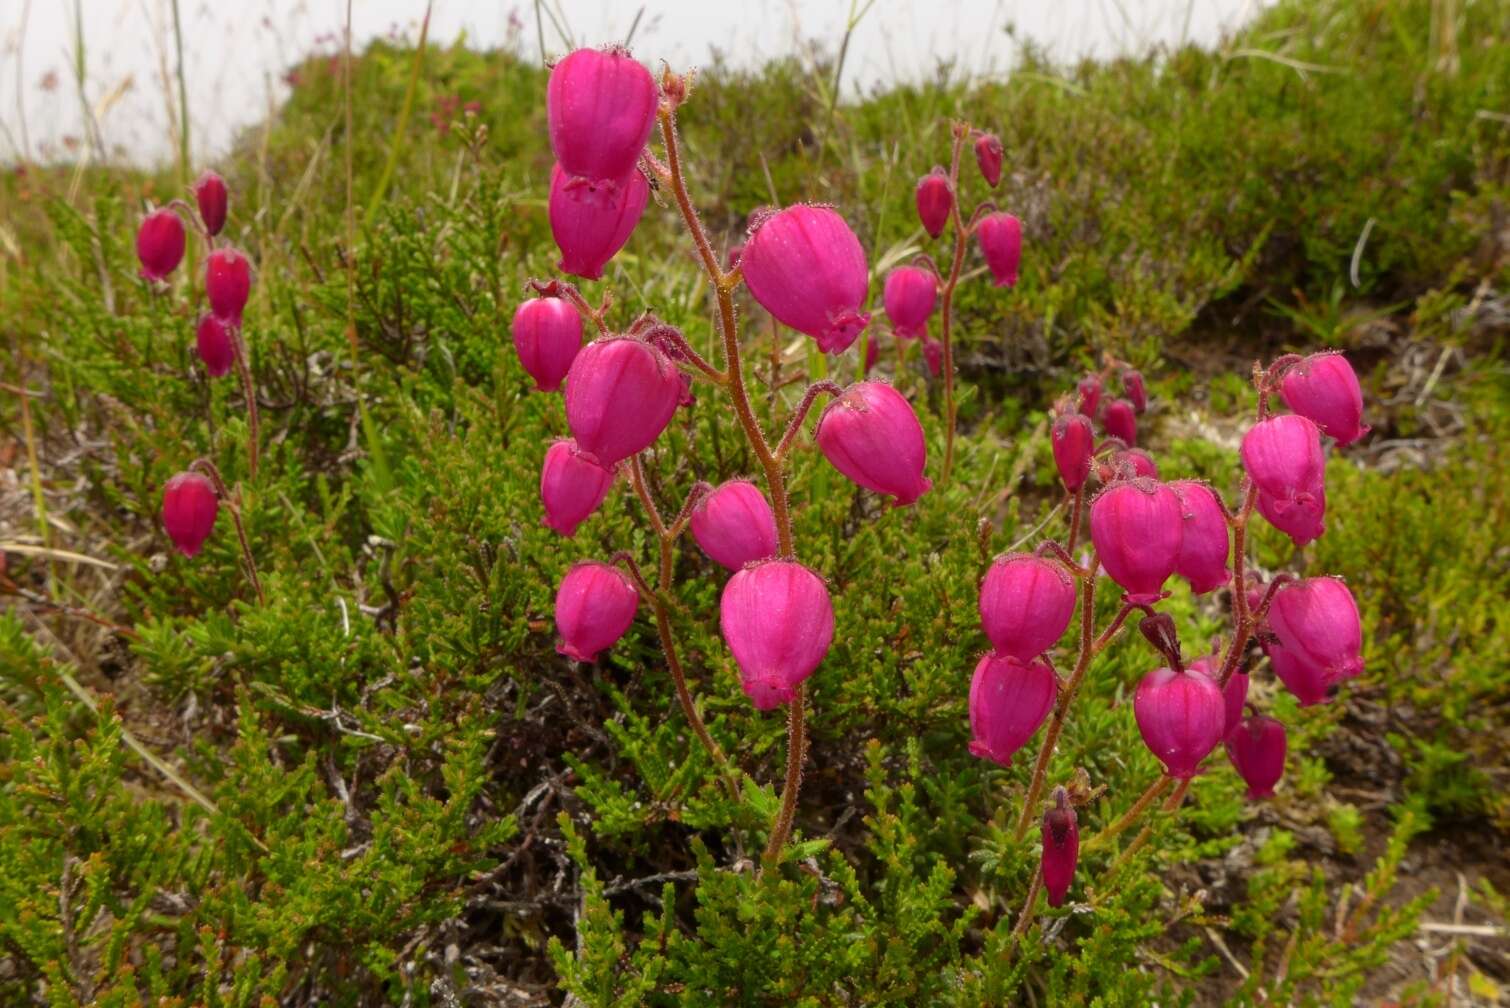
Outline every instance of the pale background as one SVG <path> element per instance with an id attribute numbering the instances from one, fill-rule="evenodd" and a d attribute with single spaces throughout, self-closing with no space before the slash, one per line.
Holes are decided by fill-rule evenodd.
<path id="1" fill-rule="evenodd" d="M 75 10 L 82 13 L 86 74 L 85 91 L 107 159 L 140 163 L 164 162 L 173 156 L 168 99 L 177 102 L 171 0 L 0 0 L 0 160 L 71 158 L 86 149 L 86 118 L 75 81 Z M 1210 43 L 1254 14 L 1266 0 L 875 0 L 852 36 L 843 84 L 850 93 L 931 74 L 940 61 L 954 60 L 965 73 L 992 74 L 1009 69 L 1023 40 L 1030 40 L 1061 62 L 1190 41 Z M 180 0 L 194 161 L 211 162 L 226 151 L 238 130 L 258 121 L 286 94 L 282 72 L 306 52 L 339 50 L 346 0 Z M 814 44 L 836 50 L 852 8 L 849 0 L 542 0 L 557 8 L 578 45 L 622 40 L 643 7 L 632 48 L 648 64 L 663 59 L 678 67 L 706 63 L 714 46 L 733 62 L 748 65 L 781 54 L 811 52 Z M 512 37 L 525 56 L 539 59 L 535 0 L 434 0 L 430 41 L 492 48 Z M 353 0 L 354 46 L 389 33 L 416 39 L 423 0 Z M 567 47 L 548 17 L 543 25 L 547 54 L 558 55 Z"/>

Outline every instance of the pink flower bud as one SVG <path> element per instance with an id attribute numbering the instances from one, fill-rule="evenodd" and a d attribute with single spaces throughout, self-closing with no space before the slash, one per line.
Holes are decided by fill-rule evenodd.
<path id="1" fill-rule="evenodd" d="M 206 260 L 205 277 L 205 288 L 212 312 L 221 318 L 239 326 L 249 295 L 251 283 L 250 264 L 246 257 L 235 248 L 227 247 L 214 250 Z"/>
<path id="2" fill-rule="evenodd" d="M 579 525 L 596 511 L 608 494 L 615 477 L 613 471 L 600 465 L 591 455 L 580 450 L 572 440 L 561 440 L 553 443 L 545 453 L 540 480 L 540 494 L 545 513 L 542 523 L 568 538 L 573 537 Z"/>
<path id="3" fill-rule="evenodd" d="M 894 497 L 897 506 L 910 505 L 933 485 L 924 475 L 927 449 L 922 427 L 907 400 L 890 385 L 879 381 L 864 381 L 853 385 L 828 405 L 817 423 L 814 437 L 821 451 L 833 466 L 859 486 Z"/>
<path id="4" fill-rule="evenodd" d="M 220 176 L 212 171 L 206 171 L 192 186 L 200 217 L 207 234 L 213 237 L 219 234 L 223 228 L 227 214 L 228 196 L 226 184 Z"/>
<path id="5" fill-rule="evenodd" d="M 982 626 L 997 653 L 1026 662 L 1037 658 L 1057 642 L 1068 625 L 1075 607 L 1076 593 L 1074 582 L 1060 564 L 1031 554 L 1013 554 L 996 558 L 983 579 L 978 605 Z"/>
<path id="6" fill-rule="evenodd" d="M 1248 786 L 1248 798 L 1255 799 L 1270 797 L 1283 774 L 1287 745 L 1286 732 L 1282 722 L 1264 715 L 1254 714 L 1244 719 L 1225 739 L 1225 748 L 1231 764 Z"/>
<path id="7" fill-rule="evenodd" d="M 635 338 L 610 335 L 590 342 L 580 350 L 568 373 L 565 394 L 566 421 L 579 447 L 596 457 L 600 464 L 608 468 L 648 447 L 663 431 L 674 414 L 683 392 L 679 371 L 661 351 Z"/>
<path id="8" fill-rule="evenodd" d="M 1188 670 L 1182 672 L 1160 667 L 1148 674 L 1137 687 L 1134 697 L 1134 714 L 1141 734 L 1150 751 L 1164 764 L 1169 775 L 1178 778 L 1193 778 L 1200 763 L 1222 739 L 1226 715 L 1223 694 L 1211 678 L 1200 672 Z"/>
<path id="9" fill-rule="evenodd" d="M 1230 735 L 1242 719 L 1243 708 L 1246 703 L 1250 678 L 1246 673 L 1238 671 L 1232 674 L 1222 689 L 1225 706 L 1223 737 Z M 1204 660 L 1208 663 L 1205 668 L 1199 669 L 1215 679 L 1219 670 L 1219 663 L 1216 656 Z M 1195 669 L 1200 663 L 1191 663 L 1191 668 Z"/>
<path id="10" fill-rule="evenodd" d="M 1081 379 L 1077 385 L 1079 397 L 1077 411 L 1089 418 L 1097 416 L 1103 389 L 1100 376 L 1092 374 Z"/>
<path id="11" fill-rule="evenodd" d="M 976 225 L 976 237 L 993 278 L 994 286 L 1010 288 L 1015 285 L 1018 279 L 1022 248 L 1021 222 L 1016 216 L 1003 212 L 994 212 L 984 216 Z"/>
<path id="12" fill-rule="evenodd" d="M 904 266 L 891 271 L 886 278 L 883 299 L 886 313 L 898 338 L 918 338 L 926 335 L 926 324 L 935 307 L 937 295 L 937 279 L 931 271 L 920 267 Z"/>
<path id="13" fill-rule="evenodd" d="M 1126 449 L 1115 452 L 1111 460 L 1111 471 L 1115 479 L 1133 479 L 1143 477 L 1157 480 L 1159 475 L 1156 463 L 1148 453 L 1139 449 Z"/>
<path id="14" fill-rule="evenodd" d="M 1322 432 L 1334 438 L 1340 446 L 1351 444 L 1371 429 L 1362 424 L 1362 391 L 1354 369 L 1342 354 L 1334 351 L 1310 355 L 1284 372 L 1279 395 L 1290 409 L 1314 422 Z"/>
<path id="15" fill-rule="evenodd" d="M 1147 408 L 1147 393 L 1143 378 L 1140 372 L 1134 369 L 1125 369 L 1121 375 L 1121 380 L 1125 398 L 1130 402 L 1137 414 L 1142 414 Z"/>
<path id="16" fill-rule="evenodd" d="M 973 755 L 990 760 L 1004 767 L 1010 765 L 1011 757 L 1029 741 L 1050 713 L 1056 699 L 1058 684 L 1052 669 L 1042 661 L 1023 662 L 1013 657 L 988 653 L 981 658 L 974 672 L 969 695 L 969 710 L 972 739 L 968 749 Z"/>
<path id="17" fill-rule="evenodd" d="M 1089 419 L 1083 413 L 1067 413 L 1056 417 L 1051 432 L 1051 442 L 1054 459 L 1063 483 L 1071 494 L 1078 492 L 1085 483 L 1089 475 L 1094 444 L 1094 432 Z"/>
<path id="18" fill-rule="evenodd" d="M 1209 486 L 1199 481 L 1174 481 L 1168 485 L 1180 499 L 1183 519 L 1182 543 L 1175 571 L 1187 579 L 1196 594 L 1202 594 L 1225 586 L 1232 579 L 1227 564 L 1230 548 L 1228 523 L 1220 502 Z"/>
<path id="19" fill-rule="evenodd" d="M 513 341 L 524 369 L 535 380 L 538 391 L 556 391 L 566 376 L 581 346 L 583 333 L 582 320 L 576 309 L 564 299 L 552 297 L 531 298 L 521 303 L 513 316 L 511 328 Z"/>
<path id="20" fill-rule="evenodd" d="M 826 586 L 816 574 L 797 562 L 771 559 L 749 564 L 732 575 L 721 596 L 720 629 L 739 667 L 743 689 L 758 710 L 770 710 L 793 699 L 795 687 L 808 677 L 824 658 L 834 635 L 834 613 Z"/>
<path id="21" fill-rule="evenodd" d="M 915 194 L 917 210 L 921 222 L 928 234 L 934 238 L 939 237 L 947 223 L 954 203 L 954 193 L 948 177 L 941 167 L 935 167 L 932 172 L 919 180 Z"/>
<path id="22" fill-rule="evenodd" d="M 642 214 L 648 199 L 649 186 L 638 171 L 631 172 L 622 182 L 600 200 L 579 199 L 566 190 L 570 180 L 558 164 L 553 168 L 548 208 L 552 235 L 562 254 L 557 267 L 573 275 L 592 280 L 602 278 L 604 267 L 627 242 Z"/>
<path id="23" fill-rule="evenodd" d="M 1324 519 L 1326 502 L 1324 488 L 1318 487 L 1315 493 L 1301 493 L 1296 498 L 1277 499 L 1262 491 L 1257 496 L 1256 505 L 1259 512 L 1271 525 L 1288 535 L 1296 546 L 1303 546 L 1320 537 L 1325 531 Z"/>
<path id="24" fill-rule="evenodd" d="M 1270 641 L 1262 645 L 1275 674 L 1297 699 L 1302 708 L 1327 702 L 1330 698 L 1326 671 L 1298 654 L 1287 649 L 1277 641 Z"/>
<path id="25" fill-rule="evenodd" d="M 1090 522 L 1093 542 L 1106 573 L 1126 591 L 1128 601 L 1138 604 L 1151 604 L 1162 595 L 1164 581 L 1175 571 L 1184 537 L 1181 500 L 1168 485 L 1144 478 L 1114 483 L 1097 495 L 1090 508 Z"/>
<path id="26" fill-rule="evenodd" d="M 1001 179 L 1004 151 L 999 138 L 989 133 L 980 134 L 974 144 L 974 151 L 981 174 L 991 188 L 997 186 Z"/>
<path id="27" fill-rule="evenodd" d="M 1241 457 L 1249 477 L 1259 489 L 1277 500 L 1295 499 L 1302 494 L 1315 494 L 1323 484 L 1325 463 L 1318 427 L 1306 417 L 1285 413 L 1257 422 L 1244 436 L 1241 446 Z"/>
<path id="28" fill-rule="evenodd" d="M 590 561 L 575 564 L 563 578 L 556 595 L 555 618 L 561 641 L 557 648 L 558 653 L 578 661 L 593 662 L 601 651 L 616 644 L 633 622 L 639 599 L 635 586 L 620 569 L 605 563 Z"/>
<path id="29" fill-rule="evenodd" d="M 741 260 L 744 279 L 753 298 L 782 324 L 814 338 L 823 352 L 840 352 L 850 346 L 871 319 L 863 310 L 868 288 L 868 270 L 864 251 L 853 231 L 836 211 L 827 206 L 795 205 L 765 216 L 754 225 Z"/>
<path id="30" fill-rule="evenodd" d="M 1280 586 L 1274 595 L 1268 616 L 1271 629 L 1285 648 L 1306 662 L 1324 671 L 1328 685 L 1356 676 L 1363 671 L 1361 622 L 1358 609 L 1352 593 L 1340 579 L 1335 577 L 1312 577 Z"/>
<path id="31" fill-rule="evenodd" d="M 174 270 L 183 258 L 185 247 L 185 233 L 182 221 L 172 210 L 164 208 L 155 211 L 145 217 L 140 224 L 136 237 L 136 250 L 141 266 L 141 277 L 150 280 L 163 281 Z"/>
<path id="32" fill-rule="evenodd" d="M 547 87 L 547 112 L 551 149 L 574 190 L 592 191 L 610 201 L 617 200 L 617 191 L 634 171 L 654 126 L 659 93 L 650 72 L 619 46 L 600 50 L 584 48 L 573 51 L 552 68 Z"/>
<path id="33" fill-rule="evenodd" d="M 1060 787 L 1054 791 L 1055 806 L 1046 811 L 1042 823 L 1042 845 L 1041 866 L 1043 883 L 1050 907 L 1061 906 L 1072 882 L 1077 863 L 1079 847 L 1077 816 L 1064 788 Z"/>
<path id="34" fill-rule="evenodd" d="M 731 571 L 739 570 L 749 563 L 774 556 L 778 548 L 777 530 L 773 511 L 765 495 L 749 480 L 729 480 L 704 497 L 693 509 L 690 525 L 694 540 L 710 558 Z"/>
<path id="35" fill-rule="evenodd" d="M 1130 447 L 1136 444 L 1137 425 L 1133 405 L 1125 399 L 1114 399 L 1106 403 L 1102 417 L 1103 428 L 1108 436 L 1117 438 Z"/>
<path id="36" fill-rule="evenodd" d="M 218 496 L 211 481 L 197 472 L 180 472 L 168 480 L 164 487 L 161 517 L 165 528 L 176 549 L 186 557 L 196 556 L 213 529 L 218 512 Z"/>
<path id="37" fill-rule="evenodd" d="M 936 378 L 941 373 L 943 362 L 943 345 L 941 341 L 924 336 L 922 342 L 924 360 L 931 376 Z"/>
<path id="38" fill-rule="evenodd" d="M 211 377 L 223 376 L 229 371 L 235 359 L 235 348 L 228 323 L 207 312 L 200 320 L 196 329 L 196 350 Z"/>

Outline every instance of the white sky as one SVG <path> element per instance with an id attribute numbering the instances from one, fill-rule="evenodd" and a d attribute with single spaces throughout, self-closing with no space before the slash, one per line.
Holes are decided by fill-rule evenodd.
<path id="1" fill-rule="evenodd" d="M 176 102 L 171 0 L 0 0 L 0 161 L 11 161 L 24 146 L 31 157 L 56 157 L 85 137 L 85 118 L 73 79 L 75 2 L 82 13 L 87 70 L 85 91 L 111 158 L 144 162 L 172 158 L 167 99 Z M 1001 72 L 1009 67 L 1017 46 L 1004 31 L 1009 24 L 1061 60 L 1135 50 L 1153 43 L 1210 42 L 1254 14 L 1263 0 L 875 0 L 852 39 L 845 78 L 850 89 L 924 76 L 941 60 L 954 58 L 974 74 Z M 210 161 L 226 149 L 237 130 L 258 121 L 286 94 L 282 71 L 310 50 L 335 51 L 344 20 L 345 0 L 181 0 L 192 140 L 196 161 Z M 852 0 L 544 0 L 544 7 L 558 6 L 577 44 L 622 40 L 643 7 L 632 48 L 648 65 L 664 59 L 676 67 L 705 63 L 714 45 L 738 63 L 755 63 L 814 41 L 838 48 Z M 463 37 L 476 48 L 498 45 L 514 26 L 526 54 L 538 55 L 535 0 L 434 0 L 430 39 L 444 45 Z M 358 49 L 368 39 L 395 31 L 416 38 L 424 0 L 353 0 L 353 29 Z M 544 25 L 547 51 L 559 55 L 566 47 L 548 19 Z"/>

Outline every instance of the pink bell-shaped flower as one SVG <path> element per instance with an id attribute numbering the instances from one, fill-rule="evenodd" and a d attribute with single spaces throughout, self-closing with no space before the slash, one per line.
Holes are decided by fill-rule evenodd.
<path id="1" fill-rule="evenodd" d="M 596 457 L 600 464 L 608 468 L 648 447 L 661 434 L 674 414 L 683 393 L 680 373 L 663 352 L 636 338 L 610 335 L 593 341 L 581 349 L 569 369 L 564 399 L 568 426 L 579 447 Z"/>
<path id="2" fill-rule="evenodd" d="M 1150 751 L 1164 764 L 1169 775 L 1178 778 L 1191 778 L 1200 764 L 1222 739 L 1226 713 L 1222 691 L 1210 677 L 1198 671 L 1160 668 L 1146 675 L 1134 693 L 1134 714 L 1141 734 Z"/>
<path id="3" fill-rule="evenodd" d="M 720 603 L 720 626 L 724 638 L 740 669 L 743 689 L 758 710 L 771 710 L 793 699 L 795 687 L 807 678 L 824 658 L 833 639 L 835 624 L 831 600 L 824 582 L 807 567 L 792 561 L 770 559 L 749 564 L 736 572 L 725 586 Z"/>
<path id="4" fill-rule="evenodd" d="M 1130 447 L 1136 444 L 1137 425 L 1133 404 L 1124 399 L 1114 399 L 1106 403 L 1102 417 L 1102 425 L 1107 435 L 1118 439 Z"/>
<path id="5" fill-rule="evenodd" d="M 1225 706 L 1224 737 L 1234 729 L 1242 719 L 1243 708 L 1247 698 L 1250 677 L 1245 672 L 1235 671 L 1222 688 Z M 1207 667 L 1199 669 L 1215 680 L 1220 667 L 1215 655 L 1206 660 Z M 1195 670 L 1199 662 L 1193 662 L 1190 667 Z"/>
<path id="6" fill-rule="evenodd" d="M 1244 436 L 1241 446 L 1241 457 L 1247 473 L 1259 490 L 1278 500 L 1294 499 L 1303 494 L 1315 494 L 1323 486 L 1325 461 L 1320 441 L 1320 432 L 1313 422 L 1300 415 L 1282 414 L 1257 422 Z"/>
<path id="7" fill-rule="evenodd" d="M 982 581 L 978 605 L 982 626 L 997 653 L 1026 662 L 1037 658 L 1057 642 L 1068 625 L 1075 607 L 1076 592 L 1073 580 L 1059 563 L 1031 554 L 1013 554 L 996 558 Z"/>
<path id="8" fill-rule="evenodd" d="M 926 462 L 926 443 L 921 425 L 908 401 L 890 385 L 879 381 L 862 381 L 851 386 L 827 406 L 817 424 L 814 437 L 821 451 L 833 466 L 859 486 L 894 497 L 897 506 L 910 505 L 933 485 L 923 474 Z"/>
<path id="9" fill-rule="evenodd" d="M 1312 663 L 1302 656 L 1287 649 L 1277 641 L 1267 641 L 1263 646 L 1275 675 L 1297 699 L 1302 708 L 1327 702 L 1330 698 L 1328 678 L 1326 670 Z"/>
<path id="10" fill-rule="evenodd" d="M 1143 377 L 1139 371 L 1128 368 L 1121 373 L 1121 380 L 1125 397 L 1131 404 L 1138 415 L 1146 411 L 1148 400 Z"/>
<path id="11" fill-rule="evenodd" d="M 196 350 L 211 377 L 221 377 L 229 371 L 235 359 L 235 349 L 230 326 L 212 313 L 206 313 L 199 321 L 196 328 Z"/>
<path id="12" fill-rule="evenodd" d="M 926 336 L 926 324 L 935 307 L 937 295 L 937 278 L 930 270 L 911 266 L 903 266 L 891 271 L 886 277 L 883 299 L 885 309 L 897 338 L 920 338 Z"/>
<path id="13" fill-rule="evenodd" d="M 1201 481 L 1173 481 L 1169 486 L 1180 499 L 1183 522 L 1183 532 L 1176 572 L 1187 579 L 1196 594 L 1203 594 L 1226 585 L 1232 577 L 1227 564 L 1230 548 L 1228 523 L 1220 502 L 1210 487 Z"/>
<path id="14" fill-rule="evenodd" d="M 218 512 L 218 496 L 211 481 L 197 472 L 180 472 L 168 480 L 164 487 L 161 518 L 166 531 L 175 548 L 187 558 L 197 555 L 213 529 Z"/>
<path id="15" fill-rule="evenodd" d="M 1062 413 L 1055 420 L 1051 430 L 1051 445 L 1055 463 L 1066 489 L 1071 493 L 1076 493 L 1084 486 L 1090 472 L 1095 436 L 1090 420 L 1083 413 Z"/>
<path id="16" fill-rule="evenodd" d="M 649 71 L 620 46 L 601 49 L 584 48 L 573 51 L 553 66 L 547 86 L 547 115 L 551 148 L 566 177 L 565 185 L 572 199 L 607 205 L 617 202 L 645 147 L 655 123 L 659 92 Z"/>
<path id="17" fill-rule="evenodd" d="M 208 235 L 214 237 L 222 231 L 226 220 L 228 204 L 228 194 L 225 182 L 218 174 L 212 171 L 205 171 L 192 187 L 201 221 Z"/>
<path id="18" fill-rule="evenodd" d="M 741 258 L 743 275 L 752 297 L 780 323 L 814 338 L 823 352 L 834 353 L 848 348 L 868 324 L 871 315 L 863 310 L 868 288 L 868 270 L 864 251 L 853 231 L 835 210 L 827 206 L 795 205 L 760 218 L 754 226 Z"/>
<path id="19" fill-rule="evenodd" d="M 1064 787 L 1057 787 L 1054 792 L 1054 806 L 1045 812 L 1042 823 L 1042 845 L 1041 866 L 1043 882 L 1049 906 L 1058 907 L 1062 905 L 1073 879 L 1078 860 L 1079 842 L 1077 816 Z"/>
<path id="20" fill-rule="evenodd" d="M 1078 412 L 1089 418 L 1097 416 L 1100 403 L 1103 392 L 1103 385 L 1099 376 L 1092 374 L 1083 378 L 1077 383 L 1078 401 Z"/>
<path id="21" fill-rule="evenodd" d="M 995 134 L 981 133 L 974 142 L 974 150 L 978 166 L 983 177 L 991 188 L 999 184 L 1002 172 L 1004 153 L 1001 142 Z"/>
<path id="22" fill-rule="evenodd" d="M 140 275 L 147 280 L 164 281 L 182 260 L 185 249 L 185 231 L 181 219 L 171 209 L 163 208 L 150 213 L 141 221 L 136 237 L 136 250 L 141 266 Z"/>
<path id="23" fill-rule="evenodd" d="M 556 595 L 555 618 L 561 641 L 557 648 L 558 653 L 578 661 L 589 662 L 595 661 L 599 653 L 617 643 L 632 624 L 639 600 L 638 592 L 630 579 L 618 567 L 595 561 L 575 564 L 563 578 Z"/>
<path id="24" fill-rule="evenodd" d="M 205 290 L 212 312 L 221 318 L 239 327 L 249 297 L 251 282 L 250 264 L 246 257 L 235 248 L 227 247 L 214 250 L 206 259 L 205 276 Z"/>
<path id="25" fill-rule="evenodd" d="M 1287 745 L 1286 731 L 1282 723 L 1273 718 L 1255 713 L 1242 719 L 1238 726 L 1226 736 L 1224 744 L 1227 755 L 1234 768 L 1248 786 L 1248 798 L 1255 799 L 1270 797 L 1283 774 Z"/>
<path id="26" fill-rule="evenodd" d="M 584 199 L 567 189 L 571 178 L 558 165 L 553 168 L 548 210 L 552 235 L 561 252 L 558 268 L 573 275 L 592 280 L 601 279 L 605 266 L 629 239 L 643 212 L 649 195 L 649 186 L 639 171 L 632 171 L 610 193 L 605 192 L 601 199 Z"/>
<path id="27" fill-rule="evenodd" d="M 1363 671 L 1361 621 L 1354 597 L 1345 584 L 1337 577 L 1313 577 L 1281 586 L 1274 595 L 1268 614 L 1270 627 L 1285 649 L 1311 665 L 1323 670 L 1328 685 L 1356 676 Z"/>
<path id="28" fill-rule="evenodd" d="M 1011 757 L 1029 741 L 1043 723 L 1054 706 L 1058 684 L 1052 669 L 1042 661 L 1023 662 L 1013 657 L 988 653 L 981 658 L 974 672 L 969 695 L 969 712 L 972 735 L 969 750 L 972 754 L 992 761 L 1004 767 L 1010 765 Z"/>
<path id="29" fill-rule="evenodd" d="M 1022 233 L 1020 220 L 1012 214 L 1003 212 L 992 212 L 980 219 L 975 228 L 978 242 L 993 278 L 994 287 L 1011 287 L 1015 285 L 1018 279 L 1022 248 Z"/>
<path id="30" fill-rule="evenodd" d="M 535 380 L 538 391 L 556 391 L 566 376 L 582 344 L 583 327 L 580 315 L 570 303 L 561 298 L 542 297 L 529 299 L 520 304 L 513 317 L 511 327 L 513 341 L 524 369 Z"/>
<path id="31" fill-rule="evenodd" d="M 735 572 L 752 562 L 774 556 L 778 548 L 778 535 L 773 511 L 764 493 L 748 480 L 729 480 L 709 493 L 693 508 L 690 524 L 693 537 L 705 553 L 717 563 Z"/>
<path id="32" fill-rule="evenodd" d="M 1128 601 L 1137 604 L 1151 604 L 1162 595 L 1164 582 L 1176 570 L 1183 541 L 1183 518 L 1180 498 L 1169 486 L 1146 478 L 1112 483 L 1091 502 L 1090 515 L 1092 539 L 1106 573 L 1126 591 Z"/>
<path id="33" fill-rule="evenodd" d="M 1314 493 L 1303 493 L 1293 498 L 1277 499 L 1262 491 L 1258 493 L 1256 504 L 1258 511 L 1271 525 L 1288 535 L 1297 547 L 1304 546 L 1320 537 L 1325 531 L 1325 513 L 1326 501 L 1324 487 L 1318 487 Z"/>
<path id="34" fill-rule="evenodd" d="M 606 497 L 616 477 L 613 471 L 600 465 L 594 457 L 580 450 L 572 440 L 555 441 L 548 449 L 543 462 L 540 483 L 540 494 L 544 509 L 543 524 L 569 538 L 573 537 L 579 525 L 594 513 Z"/>
<path id="35" fill-rule="evenodd" d="M 1371 429 L 1362 423 L 1363 404 L 1361 388 L 1354 369 L 1342 354 L 1336 351 L 1313 354 L 1283 372 L 1280 388 L 1281 398 L 1292 411 L 1313 421 L 1323 433 L 1334 438 L 1340 446 L 1351 444 Z"/>
<path id="36" fill-rule="evenodd" d="M 917 211 L 921 222 L 930 237 L 937 239 L 946 226 L 954 203 L 954 192 L 948 176 L 941 167 L 935 167 L 932 172 L 919 180 L 915 193 Z"/>

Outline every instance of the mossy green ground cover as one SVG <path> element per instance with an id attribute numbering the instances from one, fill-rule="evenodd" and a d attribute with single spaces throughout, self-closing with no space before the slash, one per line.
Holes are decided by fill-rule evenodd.
<path id="1" fill-rule="evenodd" d="M 1025 277 L 1009 294 L 974 276 L 961 290 L 962 435 L 955 478 L 904 510 L 890 510 L 802 452 L 792 481 L 802 559 L 829 578 L 839 619 L 833 650 L 811 682 L 812 747 L 791 856 L 779 871 L 754 872 L 784 756 L 782 719 L 751 711 L 713 617 L 724 576 L 688 542 L 677 558 L 674 627 L 706 720 L 746 781 L 735 803 L 682 720 L 648 619 L 593 667 L 554 654 L 553 586 L 575 559 L 653 549 L 653 536 L 622 486 L 570 542 L 541 526 L 536 478 L 547 441 L 565 430 L 560 398 L 531 393 L 506 334 L 526 278 L 551 276 L 542 68 L 529 56 L 430 46 L 421 56 L 410 127 L 395 137 L 415 52 L 377 44 L 355 59 L 349 112 L 341 59 L 309 58 L 287 105 L 219 166 L 232 185 L 231 237 L 258 265 L 247 324 L 263 413 L 262 470 L 247 474 L 245 413 L 232 380 L 207 381 L 192 352 L 200 250 L 165 295 L 139 282 L 131 240 L 142 207 L 180 192 L 177 176 L 28 165 L 1 181 L 7 394 L 0 406 L 5 609 L 0 630 L 0 1004 L 801 1004 L 1494 1003 L 1510 975 L 1504 934 L 1510 758 L 1505 460 L 1510 11 L 1503 3 L 1290 1 L 1221 46 L 1062 69 L 1032 59 L 1002 82 L 935 81 L 830 106 L 827 68 L 780 62 L 752 74 L 709 68 L 684 110 L 694 195 L 725 246 L 757 205 L 806 199 L 836 203 L 861 235 L 877 273 L 927 244 L 911 212 L 912 182 L 947 154 L 949 115 L 998 130 L 1009 155 L 997 201 L 1026 222 Z M 1028 766 L 1002 770 L 967 754 L 966 687 L 980 650 L 975 584 L 990 554 L 1063 531 L 1046 411 L 1104 351 L 1141 365 L 1154 387 L 1145 436 L 1166 477 L 1202 476 L 1231 493 L 1253 359 L 1325 345 L 1345 347 L 1363 375 L 1373 435 L 1330 461 L 1328 534 L 1301 555 L 1266 528 L 1254 551 L 1260 567 L 1345 574 L 1365 614 L 1368 672 L 1330 705 L 1300 711 L 1257 658 L 1254 692 L 1291 727 L 1291 760 L 1278 798 L 1254 805 L 1219 758 L 1177 815 L 1156 815 L 1152 842 L 1115 868 L 1125 838 L 1085 856 L 1070 903 L 1010 938 L 1038 854 L 1012 837 Z M 1086 838 L 1121 813 L 1156 774 L 1126 701 L 1156 656 L 1129 633 L 1094 663 L 1050 771 L 1106 790 L 1080 813 Z M 620 326 L 649 306 L 703 347 L 713 342 L 708 301 L 670 207 L 655 204 L 607 276 Z M 202 557 L 172 554 L 156 518 L 163 481 L 202 455 L 238 484 L 267 602 L 250 593 L 225 516 Z M 754 467 L 733 419 L 708 395 L 676 419 L 652 456 L 651 483 L 662 501 Z M 769 321 L 744 305 L 758 403 L 768 427 L 779 424 L 816 360 L 791 352 L 771 384 Z M 1223 609 L 1180 588 L 1167 606 L 1192 651 L 1225 628 Z M 939 390 L 910 359 L 899 374 L 940 457 Z M 851 376 L 854 351 L 825 366 Z"/>

